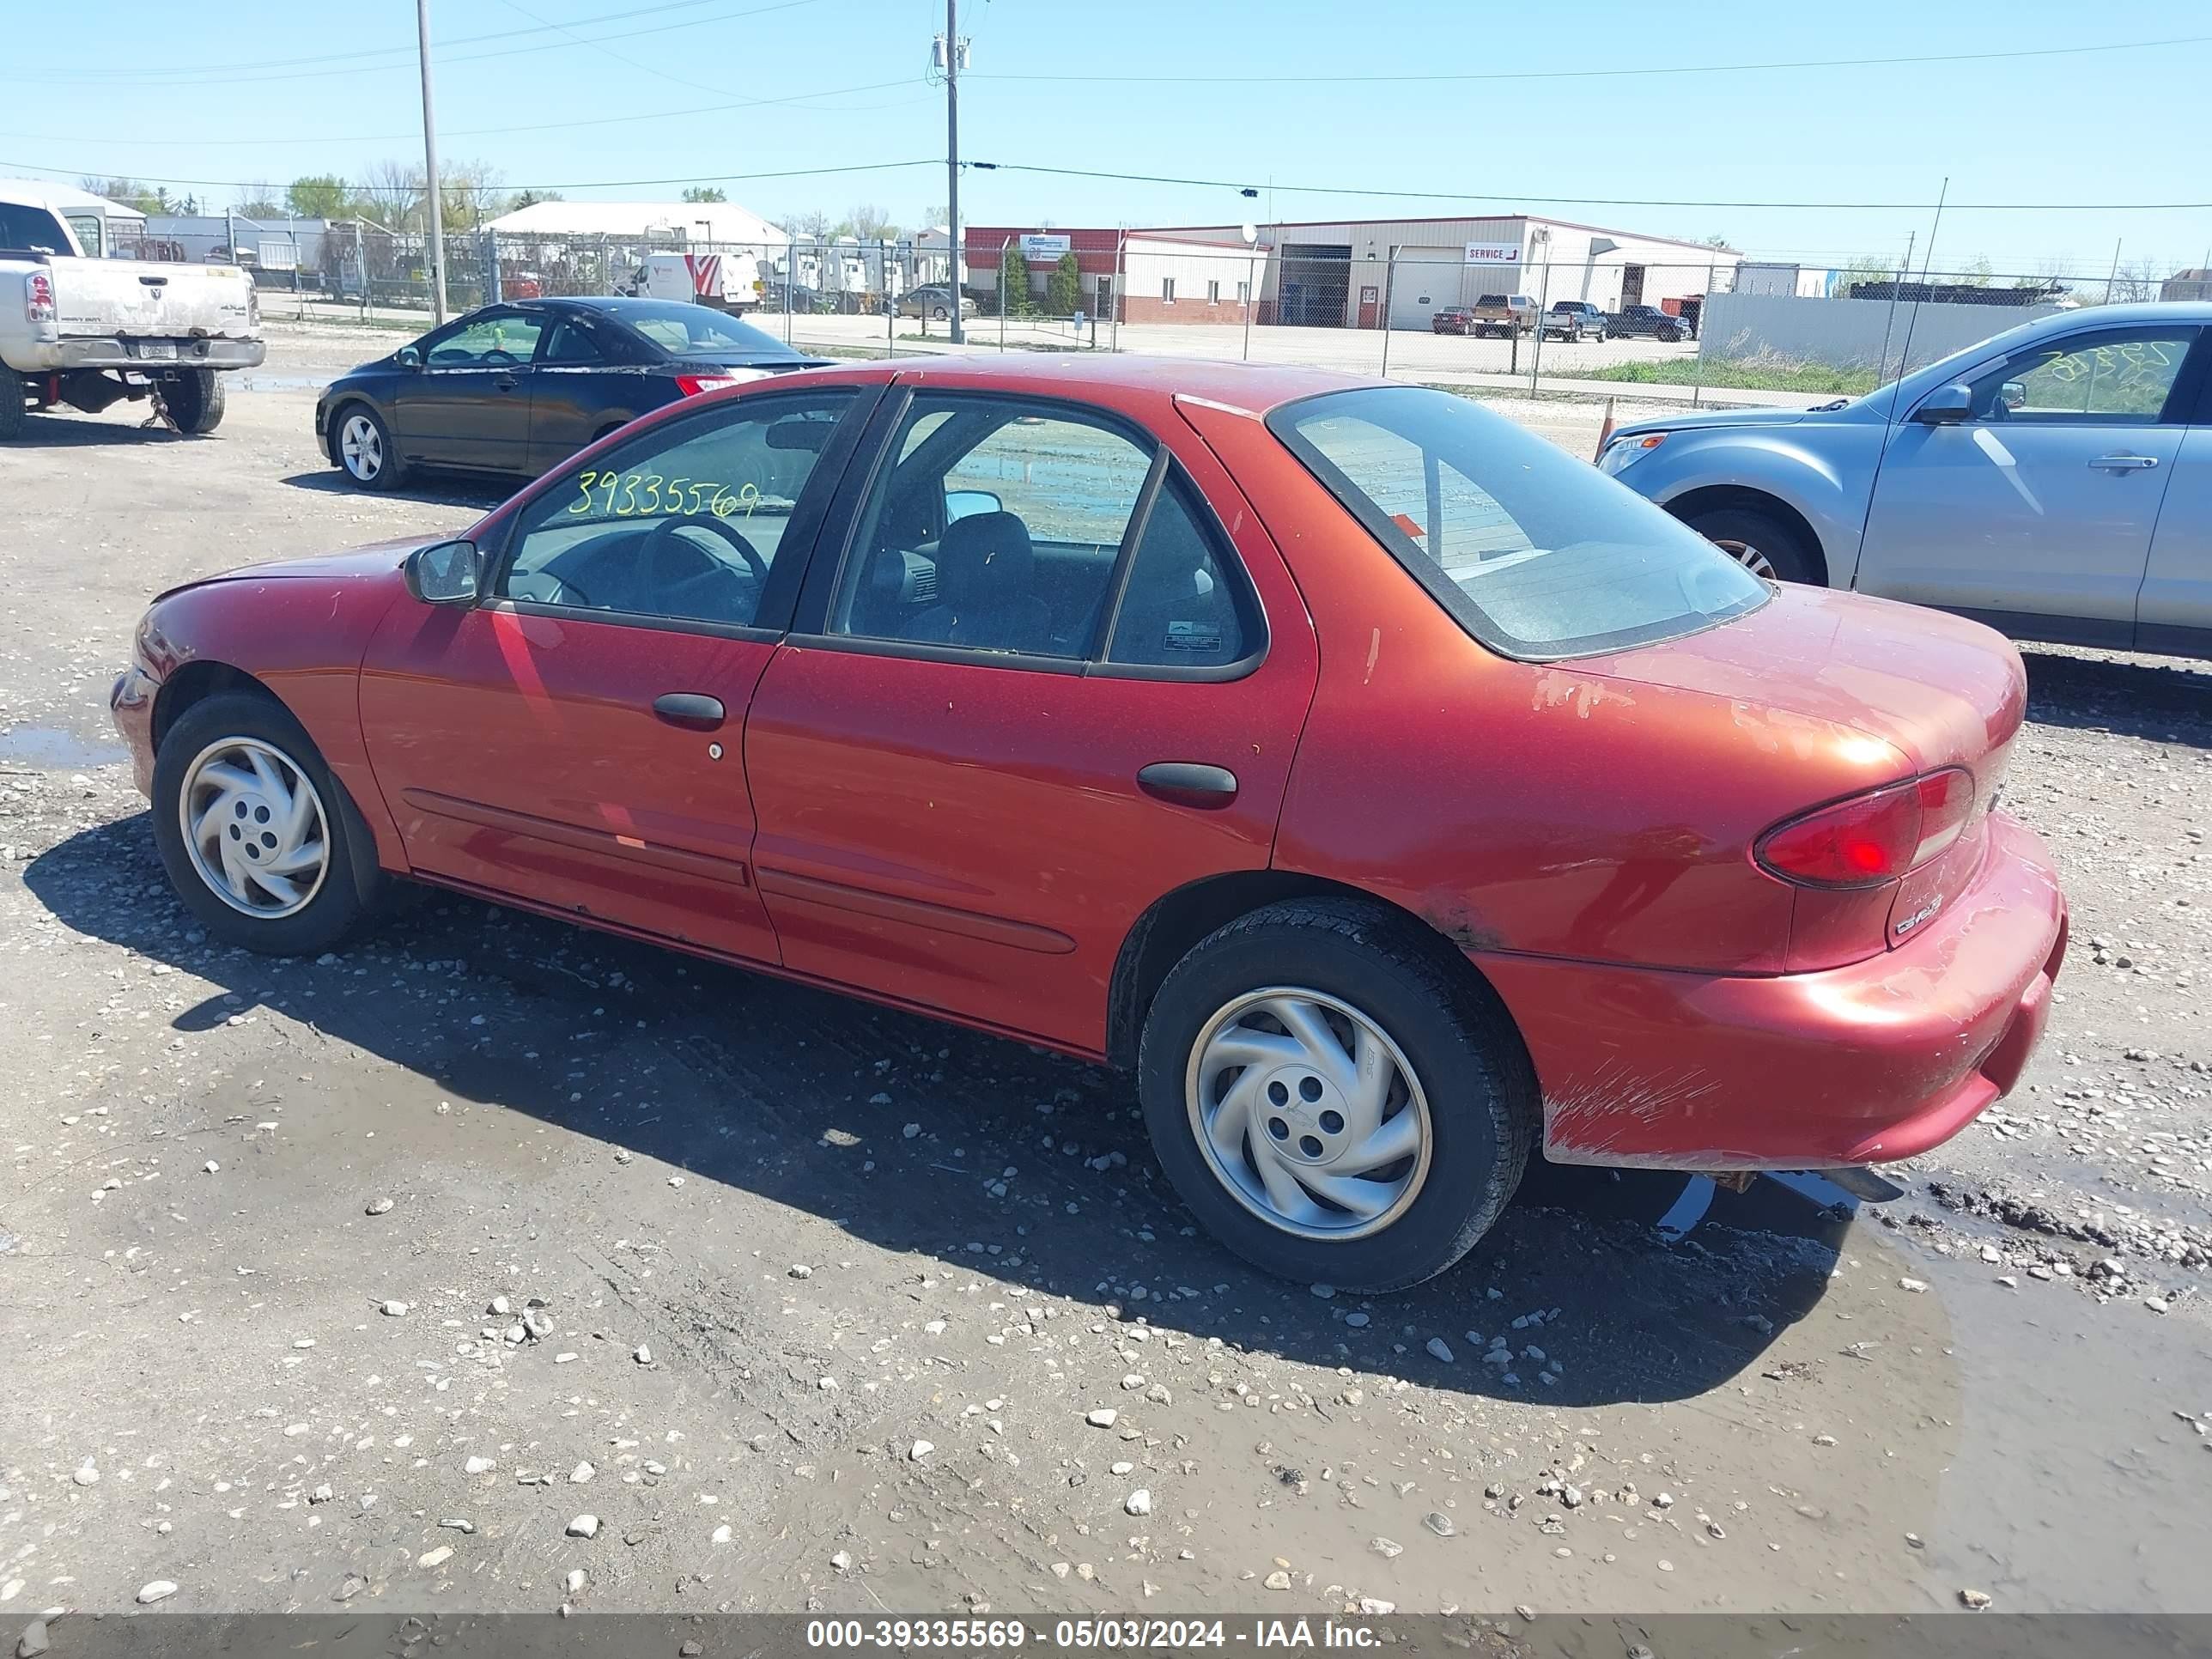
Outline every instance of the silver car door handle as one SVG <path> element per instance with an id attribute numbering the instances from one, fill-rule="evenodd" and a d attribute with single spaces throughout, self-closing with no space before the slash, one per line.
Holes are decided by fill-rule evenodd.
<path id="1" fill-rule="evenodd" d="M 2160 465 L 2156 457 L 2115 453 L 2097 458 L 2087 463 L 2091 468 L 2116 471 L 2139 471 L 2154 469 Z"/>

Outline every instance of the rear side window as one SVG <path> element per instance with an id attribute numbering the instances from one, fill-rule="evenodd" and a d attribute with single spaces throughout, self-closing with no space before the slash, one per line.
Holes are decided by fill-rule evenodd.
<path id="1" fill-rule="evenodd" d="M 1328 393 L 1281 406 L 1267 418 L 1272 430 L 1395 559 L 1476 639 L 1507 655 L 1542 660 L 1593 654 L 1685 635 L 1756 609 L 1771 595 L 1764 583 L 1668 514 L 1540 437 L 1457 396 L 1422 388 L 1390 387 Z"/>
<path id="2" fill-rule="evenodd" d="M 1259 631 L 1256 616 L 1237 567 L 1224 558 L 1206 526 L 1211 515 L 1194 507 L 1182 477 L 1170 471 L 1133 554 L 1105 659 L 1114 664 L 1173 668 L 1219 667 L 1239 662 L 1255 647 Z"/>

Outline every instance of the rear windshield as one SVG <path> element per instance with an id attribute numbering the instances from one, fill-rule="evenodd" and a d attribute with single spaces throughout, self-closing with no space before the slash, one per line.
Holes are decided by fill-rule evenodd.
<path id="1" fill-rule="evenodd" d="M 1335 392 L 1285 404 L 1267 416 L 1268 428 L 1474 637 L 1507 655 L 1544 660 L 1606 652 L 1688 635 L 1759 608 L 1771 591 L 1735 561 L 1653 504 L 1523 428 L 1450 393 L 1411 386 Z"/>
<path id="2" fill-rule="evenodd" d="M 52 254 L 65 254 L 70 249 L 58 219 L 42 207 L 0 202 L 0 246 L 21 250 L 41 250 Z"/>
<path id="3" fill-rule="evenodd" d="M 794 354 L 781 340 L 702 304 L 639 301 L 612 309 L 613 317 L 674 356 L 743 354 L 787 358 Z"/>

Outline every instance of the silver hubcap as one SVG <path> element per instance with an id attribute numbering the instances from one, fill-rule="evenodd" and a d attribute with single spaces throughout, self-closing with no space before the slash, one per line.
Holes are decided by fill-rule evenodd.
<path id="1" fill-rule="evenodd" d="M 1770 559 L 1754 545 L 1741 540 L 1730 539 L 1717 539 L 1715 544 L 1720 548 L 1755 575 L 1771 581 L 1779 580 Z"/>
<path id="2" fill-rule="evenodd" d="M 328 820 L 318 793 L 296 763 L 273 746 L 252 737 L 228 737 L 210 744 L 192 761 L 179 797 L 179 825 L 193 867 L 208 888 L 232 908 L 256 918 L 272 920 L 296 913 L 313 900 L 325 878 L 328 863 Z"/>
<path id="3" fill-rule="evenodd" d="M 1430 1170 L 1432 1134 L 1428 1102 L 1409 1062 L 1389 1036 L 1367 1015 L 1336 998 L 1309 989 L 1284 987 L 1251 992 L 1222 1008 L 1200 1030 L 1188 1071 L 1186 1090 L 1190 1126 L 1213 1174 L 1247 1210 L 1279 1229 L 1301 1237 L 1341 1240 L 1373 1234 L 1394 1222 L 1416 1199 Z"/>
<path id="4" fill-rule="evenodd" d="M 380 471 L 383 460 L 382 440 L 375 425 L 366 415 L 356 414 L 344 422 L 341 430 L 340 450 L 344 465 L 350 474 L 363 481 L 374 478 Z"/>

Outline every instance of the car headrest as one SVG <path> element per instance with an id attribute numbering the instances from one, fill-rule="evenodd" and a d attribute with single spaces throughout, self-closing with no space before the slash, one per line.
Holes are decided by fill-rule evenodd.
<path id="1" fill-rule="evenodd" d="M 939 544 L 936 561 L 939 603 L 955 606 L 1029 593 L 1034 568 L 1034 550 L 1024 522 L 1013 513 L 1000 511 L 963 517 L 947 526 Z"/>

